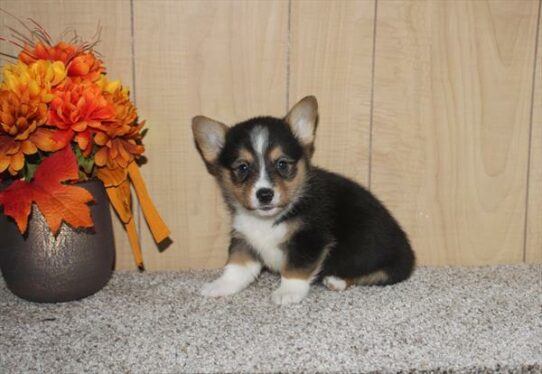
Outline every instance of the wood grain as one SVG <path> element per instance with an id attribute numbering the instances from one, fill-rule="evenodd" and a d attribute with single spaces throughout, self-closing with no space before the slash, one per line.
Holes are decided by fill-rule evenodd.
<path id="1" fill-rule="evenodd" d="M 527 212 L 526 249 L 526 263 L 542 263 L 542 25 L 542 21 L 539 17 L 539 26 L 538 43 L 535 75 L 535 86 L 533 104 L 533 112 L 531 134 L 529 185 L 529 192 Z"/>
<path id="2" fill-rule="evenodd" d="M 346 175 L 370 187 L 383 200 L 409 233 L 421 265 L 474 265 L 522 262 L 542 263 L 542 27 L 538 26 L 538 53 L 535 61 L 537 23 L 540 4 L 539 0 L 421 1 L 416 0 L 358 1 L 181 1 L 123 0 L 98 2 L 89 0 L 0 0 L 0 6 L 22 18 L 32 17 L 55 35 L 72 26 L 84 37 L 92 37 L 99 21 L 103 27 L 102 40 L 97 49 L 102 53 L 110 76 L 133 88 L 141 119 L 146 119 L 150 130 L 145 140 L 148 162 L 141 170 L 153 199 L 172 231 L 173 245 L 160 254 L 142 222 L 142 236 L 145 265 L 150 270 L 222 267 L 226 256 L 229 219 L 214 181 L 208 174 L 194 147 L 190 127 L 191 118 L 199 113 L 231 124 L 258 114 L 285 115 L 287 108 L 308 94 L 316 95 L 320 105 L 320 120 L 316 144 L 315 163 Z M 121 225 L 115 224 L 118 269 L 134 269 L 132 255 Z M 0 16 L 0 36 L 13 21 L 4 15 Z M 0 42 L 1 52 L 16 53 L 16 48 Z M 533 61 L 536 78 L 533 82 Z"/>
<path id="3" fill-rule="evenodd" d="M 346 175 L 361 183 L 367 183 L 369 164 L 369 124 L 371 97 L 372 56 L 374 20 L 374 1 L 293 1 L 291 10 L 290 75 L 289 106 L 293 105 L 304 96 L 315 95 L 318 99 L 320 117 L 316 140 L 315 164 Z"/>
<path id="4" fill-rule="evenodd" d="M 96 49 L 102 56 L 110 78 L 119 79 L 129 87 L 133 87 L 132 74 L 131 33 L 130 6 L 129 0 L 123 0 L 108 2 L 101 2 L 98 7 L 95 1 L 56 1 L 46 0 L 40 1 L 18 0 L 1 0 L 0 7 L 4 9 L 23 20 L 31 18 L 44 27 L 57 40 L 66 29 L 74 29 L 83 39 L 91 39 L 98 29 L 98 25 L 102 26 L 101 40 Z M 122 226 L 112 212 L 115 232 L 115 240 L 117 252 L 116 259 L 116 268 L 121 269 L 133 268 L 133 258 Z M 6 28 L 10 26 L 20 30 L 21 26 L 13 19 L 3 14 L 0 17 L 0 35 L 8 37 L 10 32 Z M 20 49 L 4 42 L 0 42 L 0 47 L 2 52 L 16 55 Z M 9 61 L 2 59 L 2 64 Z M 137 211 L 137 202 L 135 206 Z"/>
<path id="5" fill-rule="evenodd" d="M 148 119 L 149 133 L 145 140 L 149 163 L 141 169 L 157 206 L 172 230 L 173 245 L 160 255 L 146 231 L 143 236 L 143 249 L 146 267 L 151 270 L 164 270 L 184 268 L 209 268 L 222 266 L 225 262 L 229 229 L 229 219 L 214 181 L 207 173 L 203 163 L 195 149 L 190 128 L 191 118 L 200 114 L 231 124 L 252 116 L 266 114 L 283 115 L 286 92 L 286 59 L 288 2 L 196 1 L 136 1 L 134 11 L 137 99 L 141 115 Z"/>
<path id="6" fill-rule="evenodd" d="M 411 237 L 420 264 L 443 265 L 474 265 L 522 262 L 523 252 L 526 178 L 532 79 L 532 66 L 538 5 L 538 1 L 447 1 L 439 2 L 388 1 L 379 3 L 377 19 L 376 70 L 375 74 L 372 187 L 397 216 Z"/>

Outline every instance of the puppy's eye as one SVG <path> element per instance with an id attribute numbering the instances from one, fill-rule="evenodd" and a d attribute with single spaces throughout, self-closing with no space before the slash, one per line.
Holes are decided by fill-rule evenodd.
<path id="1" fill-rule="evenodd" d="M 247 163 L 241 163 L 241 164 L 237 166 L 237 170 L 241 173 L 246 173 L 248 171 L 249 167 Z"/>
<path id="2" fill-rule="evenodd" d="M 285 160 L 279 160 L 276 166 L 279 171 L 287 171 L 289 165 L 288 164 Z"/>
<path id="3" fill-rule="evenodd" d="M 275 167 L 277 171 L 281 176 L 287 178 L 290 173 L 292 166 L 291 162 L 288 162 L 288 161 L 284 159 L 280 159 L 276 162 Z"/>
<path id="4" fill-rule="evenodd" d="M 232 166 L 232 170 L 236 180 L 239 182 L 242 182 L 247 179 L 250 170 L 250 166 L 247 162 L 243 161 L 235 162 Z"/>

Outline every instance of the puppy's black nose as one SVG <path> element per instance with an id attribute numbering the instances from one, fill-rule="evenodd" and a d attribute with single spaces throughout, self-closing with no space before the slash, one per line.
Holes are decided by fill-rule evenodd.
<path id="1" fill-rule="evenodd" d="M 256 192 L 256 196 L 260 203 L 267 204 L 271 202 L 273 198 L 274 194 L 274 190 L 267 188 L 261 188 Z"/>

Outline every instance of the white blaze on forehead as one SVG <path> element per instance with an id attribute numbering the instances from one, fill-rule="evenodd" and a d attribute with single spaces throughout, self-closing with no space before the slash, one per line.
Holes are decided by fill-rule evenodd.
<path id="1" fill-rule="evenodd" d="M 267 176 L 266 170 L 265 157 L 264 155 L 268 145 L 269 136 L 268 129 L 260 126 L 257 126 L 252 130 L 251 135 L 251 139 L 252 145 L 258 159 L 259 167 L 259 175 L 255 185 L 255 189 L 264 188 L 270 188 L 271 184 Z"/>
<path id="2" fill-rule="evenodd" d="M 269 131 L 266 127 L 260 126 L 256 126 L 251 132 L 250 136 L 253 149 L 254 149 L 255 155 L 258 160 L 259 168 L 259 175 L 252 189 L 251 196 L 251 205 L 255 208 L 259 206 L 260 204 L 256 195 L 257 191 L 263 188 L 268 188 L 273 189 L 273 186 L 269 178 L 266 168 L 265 156 L 269 143 Z M 278 191 L 274 191 L 274 195 L 270 205 L 276 205 L 280 199 L 280 194 Z M 270 215 L 276 213 L 272 211 L 268 212 L 261 211 L 261 215 Z"/>

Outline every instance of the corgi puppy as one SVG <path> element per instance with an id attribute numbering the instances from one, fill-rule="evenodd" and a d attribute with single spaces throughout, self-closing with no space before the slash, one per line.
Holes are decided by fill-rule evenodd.
<path id="1" fill-rule="evenodd" d="M 313 153 L 318 114 L 316 97 L 308 96 L 297 103 L 284 118 L 257 117 L 230 127 L 203 116 L 196 116 L 191 123 L 196 146 L 201 155 L 210 174 L 216 179 L 232 217 L 231 241 L 227 263 L 221 276 L 203 287 L 201 294 L 215 298 L 240 292 L 256 279 L 263 267 L 281 274 L 280 286 L 272 294 L 272 300 L 278 304 L 298 303 L 307 295 L 312 283 L 321 282 L 331 290 L 341 291 L 352 285 L 387 285 L 405 280 L 413 272 L 415 257 L 405 233 L 388 211 L 370 192 L 351 180 L 312 165 L 311 160 Z"/>

